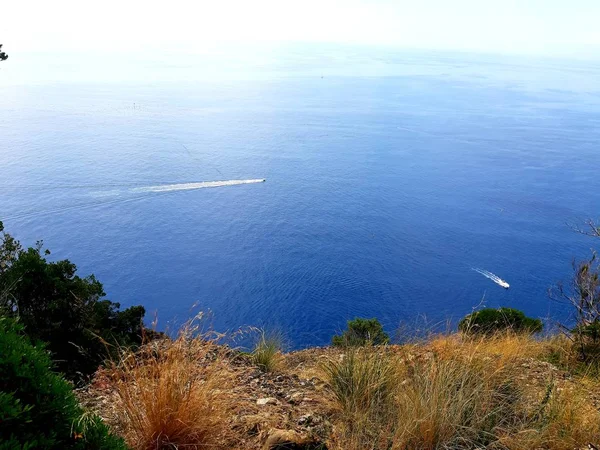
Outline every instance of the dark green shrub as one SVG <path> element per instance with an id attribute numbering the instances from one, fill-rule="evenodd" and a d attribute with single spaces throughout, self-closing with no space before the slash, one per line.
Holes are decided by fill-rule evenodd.
<path id="1" fill-rule="evenodd" d="M 473 334 L 492 334 L 498 332 L 509 330 L 518 333 L 533 333 L 540 332 L 543 327 L 541 320 L 528 317 L 521 311 L 511 308 L 506 308 L 502 307 L 497 309 L 487 308 L 471 313 L 462 319 L 459 324 L 459 330 L 466 333 Z"/>
<path id="2" fill-rule="evenodd" d="M 98 417 L 85 413 L 79 406 L 69 383 L 51 370 L 51 361 L 43 345 L 33 345 L 23 333 L 23 327 L 10 318 L 0 316 L 0 450 L 15 449 L 126 449 L 125 445 L 121 439 L 111 434 Z"/>
<path id="3" fill-rule="evenodd" d="M 94 372 L 107 356 L 118 348 L 141 344 L 142 322 L 145 312 L 144 307 L 136 306 L 120 311 L 120 304 L 104 299 L 103 285 L 92 275 L 82 278 L 76 275 L 76 265 L 67 260 L 53 262 L 45 260 L 50 251 L 43 251 L 40 242 L 35 248 L 23 249 L 19 242 L 4 232 L 0 221 L 0 308 L 6 315 L 18 317 L 26 332 L 32 339 L 46 342 L 58 370 L 66 374 L 69 379 L 76 380 Z"/>
<path id="4" fill-rule="evenodd" d="M 333 336 L 332 343 L 335 346 L 360 346 L 368 344 L 375 345 L 385 344 L 389 342 L 389 336 L 385 333 L 381 324 L 376 318 L 367 319 L 361 318 L 356 318 L 353 320 L 348 321 L 346 330 L 340 335 Z"/>

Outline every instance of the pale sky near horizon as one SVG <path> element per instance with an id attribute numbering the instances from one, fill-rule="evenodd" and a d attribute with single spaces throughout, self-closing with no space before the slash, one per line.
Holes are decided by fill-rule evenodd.
<path id="1" fill-rule="evenodd" d="M 221 42 L 324 42 L 370 44 L 382 44 L 406 48 L 571 56 L 600 56 L 600 0 L 327 0 L 260 0 L 248 1 L 228 0 L 200 1 L 174 0 L 157 2 L 149 0 L 105 0 L 100 3 L 77 0 L 33 1 L 23 0 L 7 0 L 1 6 L 0 42 L 8 53 L 33 51 L 56 52 L 108 50 L 125 52 L 142 51 L 202 51 Z"/>

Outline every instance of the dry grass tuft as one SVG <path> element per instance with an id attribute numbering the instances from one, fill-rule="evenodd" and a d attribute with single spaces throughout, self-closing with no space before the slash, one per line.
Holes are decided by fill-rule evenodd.
<path id="1" fill-rule="evenodd" d="M 568 390 L 559 386 L 554 379 L 530 380 L 524 372 L 527 367 L 546 364 L 533 358 L 544 356 L 547 344 L 530 336 L 507 334 L 475 339 L 456 335 L 433 337 L 426 343 L 403 347 L 395 350 L 370 348 L 348 353 L 340 360 L 333 359 L 324 365 L 324 371 L 339 412 L 337 420 L 340 424 L 332 438 L 333 448 L 349 450 L 386 448 L 396 450 L 471 449 L 570 449 L 600 440 L 600 414 L 586 396 L 581 384 L 571 384 Z"/>
<path id="2" fill-rule="evenodd" d="M 588 354 L 589 358 L 583 358 L 582 353 L 581 344 L 562 333 L 551 337 L 545 340 L 546 359 L 561 369 L 585 378 L 586 377 L 600 379 L 600 354 Z"/>
<path id="3" fill-rule="evenodd" d="M 282 339 L 279 333 L 268 333 L 263 330 L 258 330 L 259 335 L 257 341 L 251 354 L 251 362 L 264 372 L 271 372 L 275 370 L 280 366 L 282 359 Z"/>
<path id="4" fill-rule="evenodd" d="M 587 448 L 587 443 L 593 443 L 598 444 L 600 437 L 600 416 L 597 409 L 592 405 L 588 396 L 578 387 L 562 391 L 550 382 L 542 399 L 537 402 L 535 410 L 520 424 L 519 430 L 511 433 L 505 432 L 500 435 L 496 448 L 516 450 L 544 449 L 559 450 L 571 450 L 579 448 Z"/>
<path id="5" fill-rule="evenodd" d="M 459 333 L 431 337 L 426 345 L 440 357 L 446 357 L 455 358 L 459 356 L 469 359 L 484 357 L 490 357 L 495 359 L 499 365 L 505 365 L 521 358 L 538 358 L 546 351 L 545 343 L 528 334 L 516 333 L 506 331 L 486 336 L 476 335 L 470 336 Z"/>
<path id="6" fill-rule="evenodd" d="M 323 368 L 328 377 L 332 391 L 345 413 L 350 414 L 367 409 L 377 408 L 385 404 L 392 392 L 392 383 L 394 379 L 394 368 L 388 356 L 371 348 L 364 349 L 351 349 L 338 360 L 331 360 L 324 363 Z"/>
<path id="7" fill-rule="evenodd" d="M 136 353 L 125 354 L 119 363 L 111 368 L 110 377 L 118 404 L 114 406 L 119 415 L 118 421 L 128 444 L 135 450 L 173 449 L 230 448 L 222 444 L 228 435 L 228 420 L 235 400 L 227 390 L 233 386 L 232 374 L 225 361 L 224 349 L 212 341 L 201 337 L 193 337 L 192 331 L 188 327 L 174 340 L 152 341 Z"/>
<path id="8" fill-rule="evenodd" d="M 351 348 L 337 359 L 332 359 L 323 363 L 322 368 L 336 402 L 340 408 L 339 420 L 341 424 L 342 435 L 333 438 L 335 442 L 333 448 L 364 449 L 387 448 L 384 443 L 388 435 L 388 429 L 389 415 L 393 405 L 394 383 L 398 380 L 394 358 L 383 349 L 372 347 L 364 348 Z"/>

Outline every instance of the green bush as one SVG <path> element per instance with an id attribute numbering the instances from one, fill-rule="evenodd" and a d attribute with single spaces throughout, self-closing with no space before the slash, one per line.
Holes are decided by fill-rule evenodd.
<path id="1" fill-rule="evenodd" d="M 0 309 L 6 315 L 18 317 L 26 332 L 32 339 L 46 342 L 51 353 L 57 369 L 74 381 L 94 372 L 110 352 L 120 347 L 141 344 L 142 322 L 145 312 L 143 306 L 136 306 L 120 311 L 120 304 L 104 299 L 103 285 L 92 275 L 82 278 L 76 275 L 76 265 L 67 260 L 53 262 L 45 260 L 50 251 L 43 251 L 41 241 L 36 247 L 23 249 L 18 241 L 4 231 L 0 221 Z"/>
<path id="2" fill-rule="evenodd" d="M 459 323 L 459 330 L 469 334 L 492 334 L 498 332 L 509 330 L 518 333 L 533 333 L 540 332 L 543 327 L 541 320 L 527 317 L 522 311 L 510 308 L 501 307 L 497 309 L 487 308 L 474 312 L 464 317 Z"/>
<path id="3" fill-rule="evenodd" d="M 0 450 L 15 449 L 125 449 L 125 443 L 121 439 L 111 434 L 98 417 L 85 413 L 79 406 L 69 383 L 51 370 L 51 361 L 43 345 L 33 345 L 27 336 L 23 334 L 23 327 L 11 318 L 0 316 Z"/>
<path id="4" fill-rule="evenodd" d="M 340 335 L 333 336 L 332 340 L 332 344 L 339 347 L 356 346 L 362 346 L 367 344 L 378 345 L 389 343 L 389 336 L 385 333 L 381 324 L 376 318 L 367 319 L 361 318 L 356 318 L 353 320 L 348 321 L 346 330 Z"/>

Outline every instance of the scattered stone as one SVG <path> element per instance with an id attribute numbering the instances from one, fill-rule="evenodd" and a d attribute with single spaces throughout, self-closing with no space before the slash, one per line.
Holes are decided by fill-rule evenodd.
<path id="1" fill-rule="evenodd" d="M 314 416 L 310 413 L 309 413 L 301 416 L 298 420 L 298 425 L 307 426 L 311 425 L 314 421 Z"/>
<path id="2" fill-rule="evenodd" d="M 287 397 L 287 401 L 292 404 L 297 404 L 301 403 L 304 397 L 304 395 L 300 392 L 295 392 L 288 396 Z"/>
<path id="3" fill-rule="evenodd" d="M 268 405 L 277 405 L 277 403 L 278 403 L 276 398 L 268 397 L 270 398 L 262 398 L 257 400 L 256 403 L 256 404 L 261 406 Z"/>

